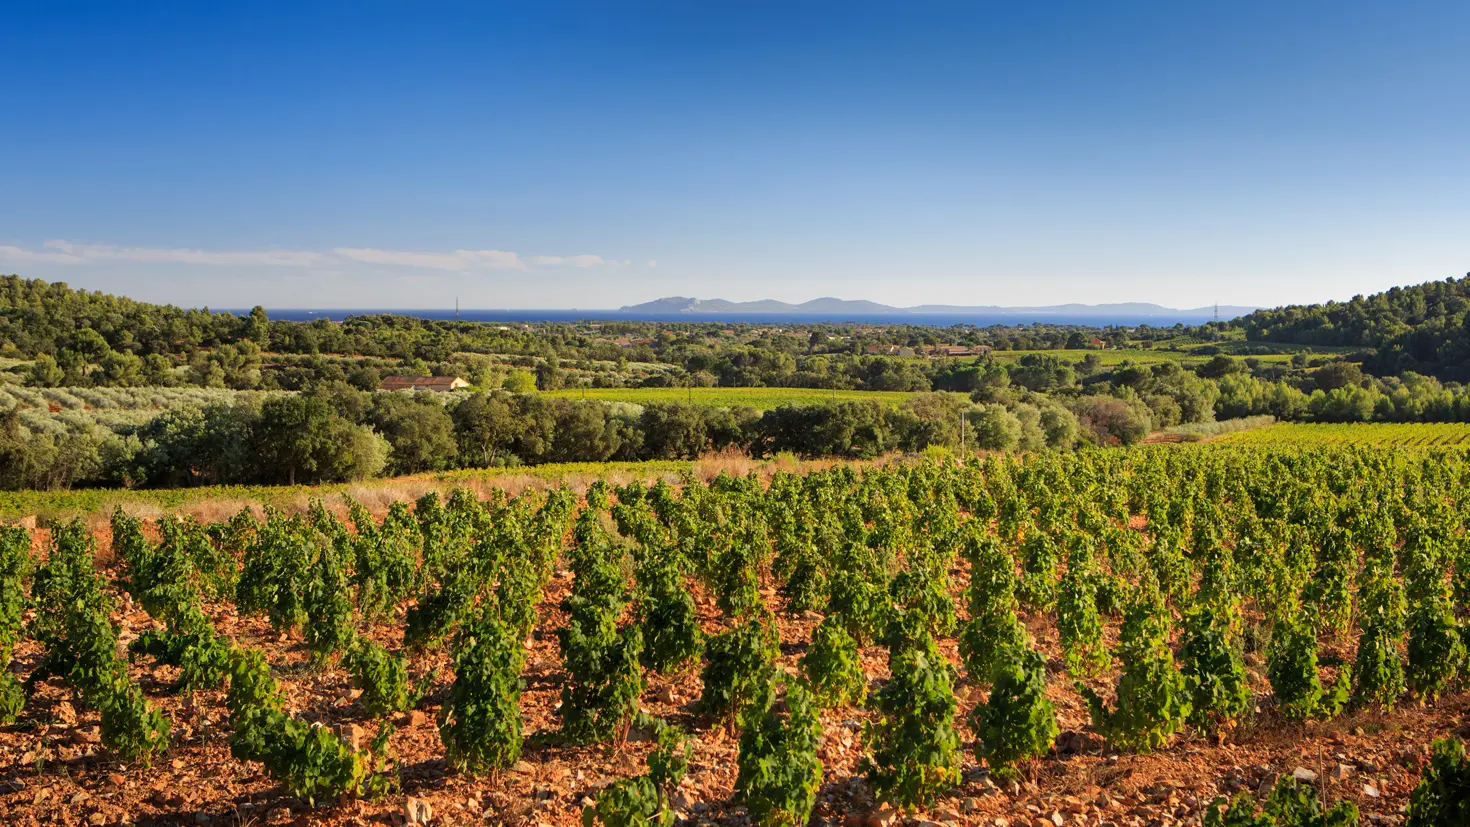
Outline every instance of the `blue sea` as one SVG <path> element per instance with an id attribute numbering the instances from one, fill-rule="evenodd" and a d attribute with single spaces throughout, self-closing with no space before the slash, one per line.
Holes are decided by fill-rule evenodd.
<path id="1" fill-rule="evenodd" d="M 463 321 L 496 323 L 575 322 L 673 322 L 778 325 L 822 323 L 845 323 L 883 325 L 914 325 L 949 327 L 957 325 L 990 326 L 1023 326 L 1037 323 L 1096 327 L 1149 325 L 1155 327 L 1167 327 L 1176 324 L 1194 325 L 1212 321 L 1212 316 L 1197 314 L 1116 315 L 1060 314 L 892 314 L 714 313 L 647 313 L 589 309 L 567 309 L 549 310 L 524 309 L 520 310 L 460 310 L 456 316 Z M 321 318 L 339 322 L 348 316 L 387 314 L 438 320 L 454 320 L 457 312 L 452 309 L 266 309 L 270 318 L 291 321 L 309 321 Z M 249 310 L 231 310 L 238 315 Z"/>

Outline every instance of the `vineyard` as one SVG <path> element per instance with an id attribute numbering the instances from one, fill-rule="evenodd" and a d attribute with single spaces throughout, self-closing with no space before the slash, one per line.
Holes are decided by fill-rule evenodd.
<path id="1" fill-rule="evenodd" d="M 1214 441 L 1219 444 L 1262 446 L 1267 445 L 1334 446 L 1360 445 L 1398 447 L 1470 447 L 1470 422 L 1428 422 L 1424 423 L 1279 423 L 1268 427 L 1225 434 Z"/>
<path id="2" fill-rule="evenodd" d="M 297 513 L 245 511 L 217 523 L 170 516 L 146 522 L 119 510 L 100 531 L 77 519 L 35 529 L 3 527 L 0 535 L 0 799 L 6 824 L 606 824 L 890 825 L 901 819 L 960 824 L 1263 825 L 1466 824 L 1470 771 L 1456 730 L 1467 710 L 1470 579 L 1470 462 L 1458 451 L 1210 446 L 992 456 L 969 464 L 922 462 L 683 480 L 477 496 L 464 489 L 372 509 L 338 494 Z"/>

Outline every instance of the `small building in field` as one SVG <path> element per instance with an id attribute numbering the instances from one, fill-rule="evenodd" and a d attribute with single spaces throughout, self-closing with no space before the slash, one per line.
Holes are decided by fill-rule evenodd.
<path id="1" fill-rule="evenodd" d="M 1089 347 L 1097 349 L 1107 349 L 1107 342 L 1101 338 L 1093 337 L 1088 342 Z"/>
<path id="2" fill-rule="evenodd" d="M 449 376 L 439 377 L 386 376 L 381 380 L 380 385 L 381 390 L 394 391 L 404 390 L 419 391 L 448 392 L 469 387 L 469 383 L 462 378 Z"/>

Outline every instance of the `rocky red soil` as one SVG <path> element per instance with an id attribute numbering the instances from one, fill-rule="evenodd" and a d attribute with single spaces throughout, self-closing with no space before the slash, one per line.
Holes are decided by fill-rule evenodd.
<path id="1" fill-rule="evenodd" d="M 401 765 L 402 791 L 381 799 L 319 803 L 315 808 L 286 795 L 258 766 L 233 760 L 228 747 L 228 718 L 222 690 L 178 695 L 167 690 L 177 673 L 141 658 L 131 668 L 136 681 L 173 722 L 172 747 L 149 766 L 114 761 L 100 748 L 96 713 L 77 708 L 68 689 L 43 684 L 16 725 L 0 729 L 0 823 L 7 825 L 346 825 L 428 823 L 436 825 L 574 825 L 598 788 L 619 777 L 642 773 L 649 742 L 636 730 L 626 744 L 574 748 L 553 742 L 562 673 L 553 631 L 563 622 L 556 605 L 571 583 L 564 572 L 552 582 L 528 653 L 522 709 L 528 741 L 521 761 L 496 777 L 469 778 L 447 768 L 434 720 L 449 683 L 447 653 L 433 650 L 413 663 L 417 673 L 440 670 L 435 688 L 419 711 L 399 717 L 391 743 Z M 1032 632 L 1053 660 L 1050 693 L 1063 727 L 1056 751 L 1030 767 L 1025 782 L 997 789 L 973 755 L 973 735 L 965 728 L 965 783 L 928 811 L 900 815 L 875 806 L 860 773 L 863 725 L 872 715 L 862 708 L 828 712 L 821 755 L 826 767 L 813 824 L 886 825 L 896 821 L 1046 827 L 1061 825 L 1162 825 L 1197 823 L 1210 800 L 1242 790 L 1263 793 L 1279 776 L 1295 774 L 1317 785 L 1326 801 L 1357 801 L 1367 824 L 1397 824 L 1434 738 L 1464 728 L 1468 696 L 1449 696 L 1431 707 L 1408 705 L 1391 714 L 1358 713 L 1300 728 L 1274 718 L 1260 655 L 1248 654 L 1258 709 L 1223 745 L 1193 736 L 1176 738 L 1168 748 L 1149 755 L 1112 753 L 1087 727 L 1087 709 L 1059 665 L 1055 631 L 1048 621 L 1030 617 Z M 748 820 L 732 794 L 739 735 L 690 711 L 701 690 L 697 673 L 650 677 L 642 702 L 651 713 L 684 726 L 694 734 L 695 758 L 674 802 L 688 824 L 745 824 Z M 231 605 L 212 605 L 217 630 L 267 654 L 295 713 L 367 742 L 378 726 L 366 717 L 342 668 L 312 666 L 300 639 L 275 634 L 263 619 L 238 616 Z M 793 670 L 819 617 L 780 618 L 784 668 Z M 126 642 L 156 622 L 123 599 L 116 621 Z M 885 650 L 874 646 L 863 653 L 873 683 L 886 679 Z M 13 668 L 28 672 L 40 658 L 34 644 L 22 643 Z M 961 717 L 983 696 L 961 682 L 958 687 Z M 401 642 L 401 629 L 385 623 L 373 635 L 395 649 Z M 706 595 L 698 596 L 707 629 L 718 630 L 718 612 Z M 951 639 L 943 647 L 957 665 L 959 660 Z M 1112 674 L 1094 685 L 1111 687 Z"/>

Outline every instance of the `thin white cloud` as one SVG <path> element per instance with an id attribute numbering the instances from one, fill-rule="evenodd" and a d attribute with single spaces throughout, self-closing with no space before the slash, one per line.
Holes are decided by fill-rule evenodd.
<path id="1" fill-rule="evenodd" d="M 597 255 L 576 255 L 574 256 L 532 256 L 527 259 L 529 263 L 539 266 L 547 266 L 566 265 L 585 268 L 617 263 L 613 261 L 608 261 Z"/>
<path id="2" fill-rule="evenodd" d="M 22 263 L 73 264 L 85 263 L 85 259 L 68 253 L 48 251 L 34 251 L 7 245 L 0 245 L 0 260 Z"/>
<path id="3" fill-rule="evenodd" d="M 459 250 L 445 253 L 402 251 L 368 248 L 334 248 L 331 252 L 348 259 L 361 262 L 454 271 L 462 271 L 478 269 L 525 269 L 526 265 L 516 253 L 496 250 Z"/>
<path id="4" fill-rule="evenodd" d="M 588 254 L 565 256 L 534 255 L 522 258 L 518 253 L 493 249 L 432 252 L 340 247 L 325 251 L 297 250 L 219 251 L 179 248 L 134 247 L 82 243 L 53 239 L 44 242 L 40 250 L 0 244 L 0 261 L 42 264 L 77 265 L 118 261 L 219 266 L 322 267 L 343 266 L 353 263 L 397 266 L 455 272 L 486 270 L 525 270 L 529 267 L 569 266 L 583 268 L 606 266 L 627 266 L 630 262 Z"/>
<path id="5" fill-rule="evenodd" d="M 646 265 L 650 268 L 656 268 L 658 263 L 656 259 L 649 259 Z"/>
<path id="6" fill-rule="evenodd" d="M 93 261 L 167 262 L 203 265 L 248 266 L 312 266 L 327 263 L 327 257 L 320 253 L 308 251 L 207 251 L 194 249 L 126 247 L 114 245 L 82 244 L 61 240 L 47 240 L 43 247 L 74 258 L 63 263 L 83 263 Z"/>

